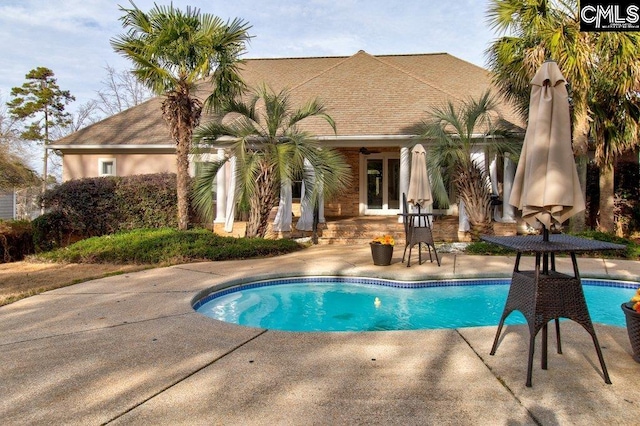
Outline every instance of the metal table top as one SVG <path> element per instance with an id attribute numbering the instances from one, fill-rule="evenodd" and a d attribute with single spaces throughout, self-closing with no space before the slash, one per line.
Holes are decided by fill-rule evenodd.
<path id="1" fill-rule="evenodd" d="M 520 252 L 543 253 L 600 251 L 605 250 L 621 250 L 627 248 L 623 245 L 594 240 L 563 234 L 549 234 L 549 241 L 543 241 L 543 235 L 519 236 L 499 236 L 485 235 L 481 236 L 481 240 L 502 246 Z"/>

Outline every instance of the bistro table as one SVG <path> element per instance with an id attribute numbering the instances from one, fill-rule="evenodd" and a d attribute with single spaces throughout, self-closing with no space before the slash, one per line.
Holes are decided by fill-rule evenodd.
<path id="1" fill-rule="evenodd" d="M 530 236 L 480 236 L 484 241 L 515 250 L 517 254 L 510 287 L 507 299 L 490 354 L 494 355 L 497 349 L 499 339 L 505 319 L 514 310 L 520 311 L 526 319 L 530 334 L 526 387 L 532 387 L 532 371 L 535 337 L 542 329 L 542 345 L 541 368 L 547 370 L 547 323 L 555 319 L 557 346 L 558 353 L 562 354 L 560 337 L 559 318 L 568 318 L 582 325 L 592 337 L 604 376 L 605 383 L 611 383 L 598 340 L 587 307 L 582 287 L 575 254 L 581 252 L 625 249 L 623 245 L 593 240 L 562 234 L 548 234 L 546 231 L 544 235 Z M 555 258 L 556 253 L 569 253 L 573 267 L 573 277 L 556 271 Z M 535 269 L 527 271 L 519 270 L 522 253 L 535 253 Z"/>
<path id="2" fill-rule="evenodd" d="M 433 250 L 438 266 L 440 266 L 440 260 L 437 253 L 432 232 L 432 225 L 436 215 L 433 213 L 420 212 L 416 213 L 400 213 L 398 215 L 403 217 L 405 232 L 405 245 L 402 262 L 404 261 L 406 255 L 407 247 L 409 250 L 409 254 L 406 267 L 410 267 L 411 261 L 411 255 L 412 249 L 417 243 L 418 247 L 419 266 L 422 263 L 422 254 L 421 245 L 425 244 L 429 251 L 430 262 L 434 262 L 430 251 Z"/>

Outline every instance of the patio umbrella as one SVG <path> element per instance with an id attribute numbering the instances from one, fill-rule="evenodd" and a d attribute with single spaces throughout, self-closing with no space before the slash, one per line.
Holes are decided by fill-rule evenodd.
<path id="1" fill-rule="evenodd" d="M 407 202 L 415 206 L 421 207 L 425 207 L 433 203 L 432 194 L 427 172 L 426 159 L 426 152 L 424 148 L 421 144 L 416 144 L 412 150 L 412 155 L 409 186 L 407 196 Z"/>
<path id="2" fill-rule="evenodd" d="M 532 80 L 528 125 L 520 158 L 517 168 L 509 203 L 522 211 L 522 217 L 527 223 L 536 228 L 543 224 L 545 236 L 553 223 L 561 224 L 569 218 L 585 209 L 585 205 L 574 160 L 571 143 L 571 129 L 568 96 L 565 79 L 556 63 L 548 60 L 539 69 Z"/>

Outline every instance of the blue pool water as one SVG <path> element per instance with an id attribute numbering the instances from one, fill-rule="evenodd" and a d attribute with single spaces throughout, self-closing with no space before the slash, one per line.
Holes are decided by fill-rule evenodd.
<path id="1" fill-rule="evenodd" d="M 195 302 L 194 309 L 203 314 L 215 319 L 247 326 L 290 331 L 369 331 L 455 328 L 498 324 L 507 297 L 510 279 L 500 279 L 429 281 L 408 283 L 368 278 L 322 277 L 299 277 L 297 278 L 255 282 L 213 293 Z M 625 318 L 619 306 L 630 299 L 640 284 L 629 282 L 594 280 L 582 280 L 585 296 L 593 322 L 617 326 L 625 326 Z M 505 324 L 524 324 L 525 320 L 520 312 L 514 311 L 506 320 Z"/>

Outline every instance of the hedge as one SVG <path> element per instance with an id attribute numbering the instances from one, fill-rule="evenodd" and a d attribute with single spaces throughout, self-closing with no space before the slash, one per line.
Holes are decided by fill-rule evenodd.
<path id="1" fill-rule="evenodd" d="M 49 212 L 34 220 L 34 238 L 37 250 L 44 251 L 67 245 L 71 242 L 90 237 L 110 234 L 123 230 L 146 228 L 177 227 L 177 210 L 176 175 L 169 173 L 113 177 L 87 178 L 67 181 L 53 189 L 46 192 L 43 198 Z"/>

